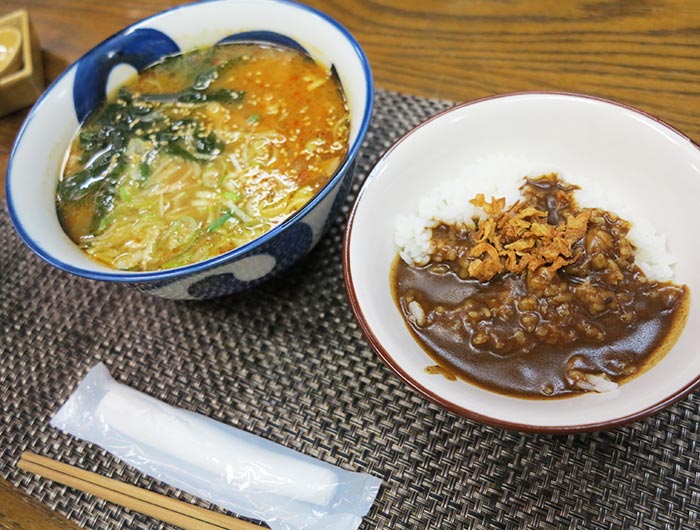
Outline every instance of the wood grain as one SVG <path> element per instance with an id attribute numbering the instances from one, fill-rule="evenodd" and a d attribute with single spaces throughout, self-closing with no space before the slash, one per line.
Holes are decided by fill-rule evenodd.
<path id="1" fill-rule="evenodd" d="M 582 92 L 618 100 L 655 114 L 696 138 L 700 135 L 700 2 L 689 0 L 645 1 L 505 1 L 479 0 L 460 2 L 387 1 L 360 3 L 341 0 L 311 1 L 348 26 L 357 36 L 370 58 L 379 86 L 427 96 L 463 101 L 498 93 L 531 90 L 549 90 Z"/>
<path id="2" fill-rule="evenodd" d="M 79 530 L 78 526 L 57 513 L 52 511 L 19 491 L 6 481 L 0 480 L 0 530 Z"/>
<path id="3" fill-rule="evenodd" d="M 545 90 L 583 92 L 616 100 L 635 106 L 670 123 L 696 140 L 700 139 L 700 2 L 693 0 L 567 0 L 446 0 L 427 2 L 416 0 L 308 0 L 309 4 L 336 18 L 356 36 L 370 58 L 377 86 L 428 97 L 464 101 L 499 93 L 530 90 Z M 47 81 L 55 79 L 63 69 L 90 48 L 129 23 L 180 3 L 169 0 L 123 0 L 119 2 L 86 2 L 80 0 L 4 0 L 2 12 L 26 6 L 42 42 Z M 0 175 L 4 175 L 9 150 L 27 111 L 0 119 Z"/>

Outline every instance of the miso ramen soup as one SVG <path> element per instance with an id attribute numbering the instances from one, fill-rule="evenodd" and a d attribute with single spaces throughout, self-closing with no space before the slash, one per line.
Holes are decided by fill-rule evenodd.
<path id="1" fill-rule="evenodd" d="M 338 78 L 306 56 L 294 50 L 259 44 L 233 44 L 216 46 L 172 57 L 143 71 L 91 115 L 73 140 L 57 190 L 57 209 L 62 226 L 69 237 L 94 259 L 115 269 L 145 271 L 178 267 L 207 259 L 236 248 L 260 236 L 301 208 L 329 181 L 348 151 L 349 115 Z"/>

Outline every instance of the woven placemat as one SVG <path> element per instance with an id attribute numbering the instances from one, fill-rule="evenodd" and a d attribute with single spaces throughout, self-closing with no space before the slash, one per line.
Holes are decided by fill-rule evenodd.
<path id="1" fill-rule="evenodd" d="M 351 201 L 374 161 L 404 131 L 449 104 L 380 90 L 353 190 L 340 217 L 312 253 L 283 275 L 243 295 L 203 302 L 176 302 L 156 298 L 122 286 L 87 281 L 56 270 L 36 257 L 20 242 L 3 208 L 0 213 L 0 475 L 88 529 L 163 529 L 172 527 L 17 470 L 14 465 L 23 450 L 31 450 L 110 476 L 202 505 L 206 504 L 135 471 L 95 446 L 78 441 L 47 426 L 49 420 L 91 366 L 102 360 L 116 379 L 174 405 L 192 410 L 336 465 L 382 477 L 383 487 L 361 529 L 621 529 L 634 528 L 695 529 L 700 526 L 700 422 L 697 393 L 647 420 L 608 432 L 562 437 L 518 434 L 480 425 L 447 412 L 414 393 L 386 368 L 368 346 L 351 314 L 343 286 L 341 262 L 342 232 Z"/>

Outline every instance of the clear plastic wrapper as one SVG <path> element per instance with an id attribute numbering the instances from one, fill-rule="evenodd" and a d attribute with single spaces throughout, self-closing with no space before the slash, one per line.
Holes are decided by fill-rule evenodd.
<path id="1" fill-rule="evenodd" d="M 112 377 L 101 362 L 91 370 L 51 421 L 51 425 L 68 433 L 100 446 L 141 471 L 173 486 L 239 514 L 266 522 L 274 530 L 356 530 L 374 501 L 381 483 L 380 479 L 367 474 L 347 471 L 196 413 L 174 407 L 117 382 Z"/>

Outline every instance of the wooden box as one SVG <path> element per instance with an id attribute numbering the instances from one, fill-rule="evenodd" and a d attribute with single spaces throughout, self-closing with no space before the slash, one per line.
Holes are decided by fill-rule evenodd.
<path id="1" fill-rule="evenodd" d="M 21 48 L 22 62 L 20 69 L 0 78 L 0 117 L 33 104 L 44 90 L 44 83 L 43 66 L 39 42 L 30 21 L 26 10 L 20 9 L 0 18 L 0 27 L 14 27 L 19 30 L 22 36 Z"/>

